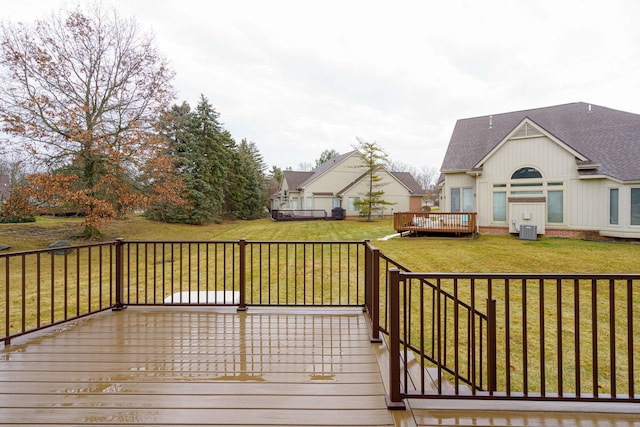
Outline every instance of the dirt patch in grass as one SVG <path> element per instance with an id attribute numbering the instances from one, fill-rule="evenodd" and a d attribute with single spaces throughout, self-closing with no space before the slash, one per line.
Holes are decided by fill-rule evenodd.
<path id="1" fill-rule="evenodd" d="M 0 243 L 6 245 L 10 246 L 10 251 L 28 250 L 36 248 L 45 248 L 56 241 L 61 240 L 72 241 L 78 243 L 84 243 L 78 236 L 82 229 L 81 223 L 56 223 L 54 227 L 45 222 L 41 225 L 27 224 L 19 224 L 0 226 Z"/>

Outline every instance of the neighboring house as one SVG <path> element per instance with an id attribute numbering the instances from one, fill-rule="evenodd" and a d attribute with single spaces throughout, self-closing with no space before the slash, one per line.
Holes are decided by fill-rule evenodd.
<path id="1" fill-rule="evenodd" d="M 354 205 L 355 201 L 364 197 L 368 191 L 367 174 L 366 167 L 363 167 L 359 152 L 355 150 L 331 159 L 309 172 L 291 171 L 283 171 L 283 177 L 279 191 L 272 196 L 272 210 L 325 210 L 329 217 L 335 207 L 346 209 L 346 217 L 358 216 L 359 212 Z M 423 191 L 410 173 L 402 172 L 391 172 L 383 168 L 375 173 L 383 178 L 382 179 L 384 195 L 380 198 L 396 204 L 385 206 L 383 214 L 390 214 L 394 211 L 421 210 Z"/>
<path id="2" fill-rule="evenodd" d="M 458 120 L 455 127 L 441 168 L 440 187 L 440 207 L 443 212 L 460 211 L 476 212 L 480 233 L 518 233 L 522 225 L 535 225 L 538 233 L 550 236 L 581 236 L 599 234 L 603 236 L 626 238 L 640 238 L 640 115 L 580 102 L 543 108 Z"/>
<path id="3" fill-rule="evenodd" d="M 4 201 L 4 200 L 8 199 L 11 193 L 10 178 L 10 176 L 6 174 L 0 174 L 0 202 Z"/>

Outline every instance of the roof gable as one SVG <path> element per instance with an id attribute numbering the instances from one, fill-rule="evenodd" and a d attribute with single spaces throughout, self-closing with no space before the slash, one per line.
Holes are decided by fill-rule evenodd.
<path id="1" fill-rule="evenodd" d="M 388 170 L 383 166 L 381 169 L 407 189 L 410 194 L 417 195 L 423 195 L 424 191 L 412 175 L 408 172 L 392 172 Z M 353 181 L 335 194 L 341 195 L 362 181 L 366 177 L 370 174 L 367 170 Z"/>
<path id="2" fill-rule="evenodd" d="M 441 172 L 468 171 L 474 168 L 502 142 L 508 140 L 509 135 L 518 131 L 520 125 L 527 119 L 539 129 L 571 151 L 579 154 L 578 160 L 598 165 L 598 174 L 610 176 L 624 181 L 640 179 L 640 115 L 621 111 L 586 103 L 579 102 L 570 104 L 457 120 L 441 169 Z"/>
<path id="3" fill-rule="evenodd" d="M 313 172 L 295 171 L 283 171 L 283 181 L 287 180 L 286 181 L 287 185 L 288 185 L 289 191 L 296 191 L 300 188 L 302 183 L 312 175 L 313 175 Z"/>
<path id="4" fill-rule="evenodd" d="M 567 145 L 542 128 L 527 117 L 526 117 L 494 147 L 480 160 L 474 165 L 472 169 L 481 168 L 485 162 L 505 144 L 510 140 L 521 139 L 545 136 L 565 150 L 569 152 L 574 156 L 581 161 L 589 161 L 583 155 L 577 152 L 572 148 Z"/>
<path id="5" fill-rule="evenodd" d="M 301 183 L 299 187 L 304 187 L 317 179 L 349 158 L 355 154 L 360 155 L 357 150 L 353 150 L 353 151 L 337 156 L 328 160 L 317 167 L 311 171 L 310 175 Z"/>

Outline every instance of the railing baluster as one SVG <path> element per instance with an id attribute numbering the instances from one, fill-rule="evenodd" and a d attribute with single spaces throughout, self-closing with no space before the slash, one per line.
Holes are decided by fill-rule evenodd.
<path id="1" fill-rule="evenodd" d="M 610 376 L 610 393 L 612 398 L 615 398 L 617 394 L 616 385 L 616 333 L 616 329 L 615 325 L 616 321 L 615 310 L 615 282 L 613 279 L 609 279 L 609 311 L 610 315 L 609 328 L 609 336 L 610 358 L 609 362 Z"/>
<path id="2" fill-rule="evenodd" d="M 597 317 L 597 279 L 593 278 L 591 282 L 592 297 L 591 314 L 592 340 L 592 390 L 594 398 L 599 396 L 599 386 L 598 382 L 599 377 L 598 366 L 598 348 Z"/>
<path id="3" fill-rule="evenodd" d="M 511 281 L 507 278 L 504 282 L 504 294 L 505 316 L 505 370 L 506 392 L 507 396 L 511 396 L 511 342 L 510 338 L 511 322 L 510 287 Z M 526 335 L 527 331 L 526 318 L 526 303 L 523 303 L 523 310 L 522 319 L 523 325 L 523 356 L 526 360 L 527 348 L 527 339 Z M 522 288 L 526 289 L 526 280 L 522 278 L 521 283 Z M 526 378 L 524 381 L 525 383 L 524 392 L 527 393 Z M 526 376 L 526 369 L 522 372 Z M 526 290 L 522 293 L 526 296 Z"/>
<path id="4" fill-rule="evenodd" d="M 539 281 L 539 307 L 540 341 L 540 382 L 541 388 L 540 393 L 543 398 L 546 394 L 546 379 L 545 346 L 545 311 L 544 290 L 545 288 L 544 283 L 544 279 L 540 278 Z"/>
<path id="5" fill-rule="evenodd" d="M 634 334 L 633 330 L 634 320 L 633 306 L 634 302 L 633 295 L 633 280 L 627 278 L 626 285 L 626 291 L 627 317 L 626 321 L 627 327 L 627 338 L 628 370 L 628 394 L 630 398 L 634 398 L 635 392 L 635 378 L 634 371 L 635 373 L 634 356 Z"/>
<path id="6" fill-rule="evenodd" d="M 528 309 L 529 305 L 527 299 L 528 291 L 527 281 L 524 277 L 521 282 L 522 296 L 522 304 L 521 302 L 522 310 L 523 336 L 523 387 L 524 395 L 527 396 L 529 391 L 529 369 L 528 352 L 529 354 L 528 345 L 528 326 L 527 328 L 528 320 Z M 505 303 L 508 303 L 508 298 L 505 298 Z"/>
<path id="7" fill-rule="evenodd" d="M 487 386 L 492 395 L 494 391 L 497 391 L 497 362 L 496 358 L 497 354 L 497 327 L 496 304 L 496 299 L 487 299 L 487 334 L 488 338 L 487 343 L 487 360 L 488 382 Z"/>
<path id="8" fill-rule="evenodd" d="M 580 348 L 580 300 L 579 287 L 580 283 L 579 279 L 574 279 L 574 285 L 573 289 L 574 297 L 574 342 L 575 376 L 575 381 L 576 387 L 575 391 L 576 397 L 581 398 L 581 371 Z"/>
<path id="9" fill-rule="evenodd" d="M 556 318 L 557 352 L 558 394 L 561 398 L 564 395 L 563 390 L 563 340 L 562 308 L 563 304 L 562 299 L 562 279 L 556 279 Z"/>

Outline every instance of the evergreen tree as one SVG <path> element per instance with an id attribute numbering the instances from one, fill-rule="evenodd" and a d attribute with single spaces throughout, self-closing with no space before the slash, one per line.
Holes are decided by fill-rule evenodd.
<path id="1" fill-rule="evenodd" d="M 327 149 L 322 152 L 318 160 L 317 158 L 315 162 L 315 167 L 317 168 L 318 167 L 322 164 L 335 157 L 339 156 L 339 154 L 336 150 L 332 149 Z"/>
<path id="2" fill-rule="evenodd" d="M 228 169 L 227 164 L 228 154 L 225 142 L 229 137 L 219 121 L 219 114 L 202 94 L 198 105 L 193 112 L 185 101 L 181 106 L 174 105 L 164 118 L 162 125 L 164 135 L 170 140 L 170 154 L 175 158 L 179 172 L 183 178 L 185 186 L 183 197 L 187 202 L 188 206 L 158 205 L 147 211 L 147 215 L 152 218 L 169 222 L 200 224 L 209 222 L 222 213 L 224 201 L 224 187 Z"/>
<path id="3" fill-rule="evenodd" d="M 239 146 L 239 155 L 245 171 L 245 178 L 243 200 L 241 217 L 247 219 L 253 219 L 261 217 L 264 213 L 268 201 L 265 197 L 266 180 L 264 173 L 265 165 L 263 159 L 254 143 L 243 139 Z"/>
<path id="4" fill-rule="evenodd" d="M 234 140 L 228 135 L 227 145 L 228 151 L 227 165 L 228 169 L 227 174 L 227 182 L 225 187 L 224 200 L 224 212 L 226 216 L 235 219 L 242 218 L 246 184 L 247 180 L 245 173 L 241 156 Z"/>
<path id="5" fill-rule="evenodd" d="M 381 189 L 385 184 L 382 182 L 383 178 L 379 173 L 389 161 L 387 153 L 374 142 L 370 143 L 357 137 L 359 143 L 354 147 L 360 152 L 361 162 L 361 167 L 366 168 L 368 190 L 364 198 L 353 203 L 359 209 L 361 217 L 366 217 L 367 221 L 372 221 L 372 213 L 386 205 L 391 205 L 395 203 L 381 199 L 385 192 Z"/>

